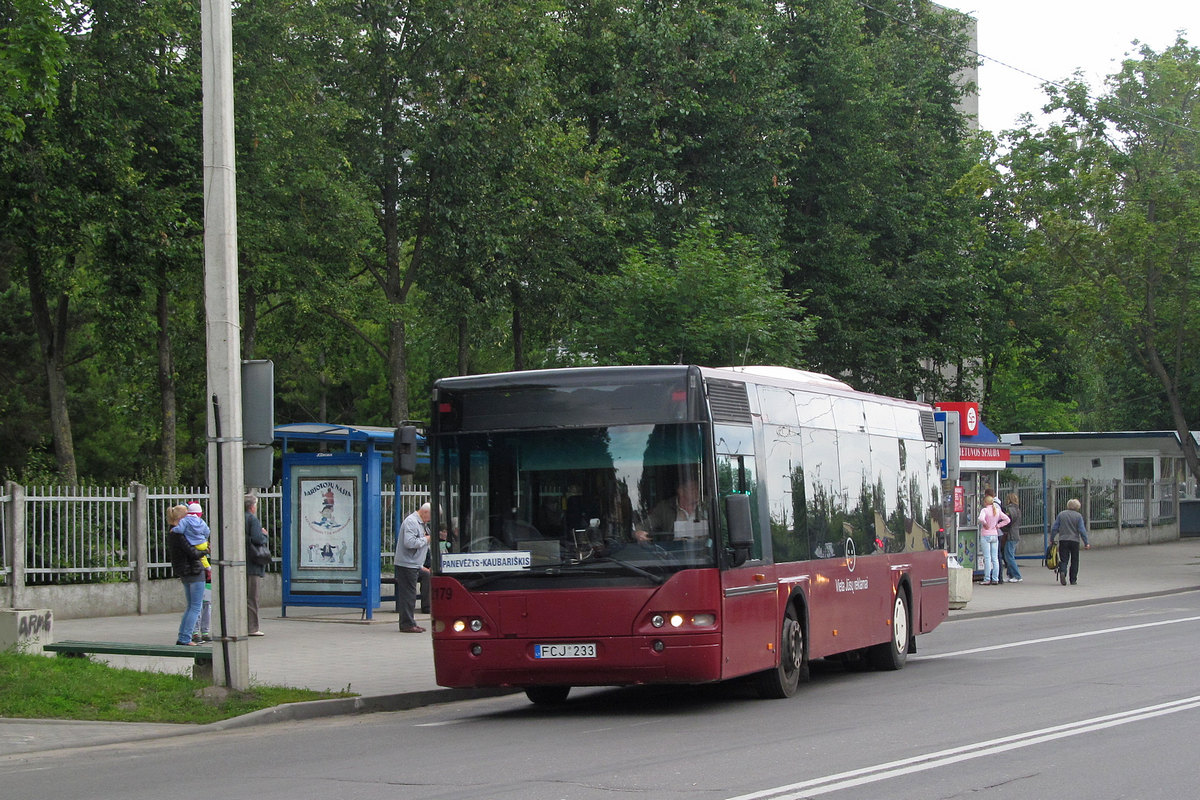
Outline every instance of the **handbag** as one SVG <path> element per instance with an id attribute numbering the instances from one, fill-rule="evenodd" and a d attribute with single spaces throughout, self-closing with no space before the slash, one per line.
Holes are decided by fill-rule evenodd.
<path id="1" fill-rule="evenodd" d="M 248 541 L 248 557 L 250 562 L 255 565 L 262 566 L 266 566 L 270 564 L 272 560 L 272 555 L 268 544 L 256 544 L 252 541 Z"/>

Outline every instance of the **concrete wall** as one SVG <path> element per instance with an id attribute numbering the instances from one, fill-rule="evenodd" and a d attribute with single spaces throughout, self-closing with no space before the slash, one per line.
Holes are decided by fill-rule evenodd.
<path id="1" fill-rule="evenodd" d="M 1176 541 L 1181 539 L 1176 519 L 1160 525 L 1142 526 L 1126 526 L 1119 529 L 1114 527 L 1088 530 L 1089 543 L 1094 547 L 1107 547 L 1145 545 Z M 1044 553 L 1043 536 L 1023 534 L 1017 548 L 1017 556 L 1040 555 Z"/>
<path id="2" fill-rule="evenodd" d="M 25 586 L 22 595 L 21 607 L 51 609 L 56 620 L 144 614 L 183 613 L 185 605 L 181 583 L 176 579 L 147 581 L 139 599 L 138 585 L 131 583 L 112 583 L 40 586 Z M 260 595 L 260 607 L 280 606 L 281 601 L 281 575 L 269 574 L 263 578 Z"/>

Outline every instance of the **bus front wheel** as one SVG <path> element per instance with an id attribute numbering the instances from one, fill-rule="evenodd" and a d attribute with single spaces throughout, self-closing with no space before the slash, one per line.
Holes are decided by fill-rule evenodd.
<path id="1" fill-rule="evenodd" d="M 808 680 L 809 672 L 806 646 L 803 626 L 793 605 L 789 605 L 785 614 L 781 630 L 779 654 L 780 661 L 778 667 L 759 673 L 756 677 L 756 688 L 761 697 L 771 699 L 790 697 L 795 694 L 800 683 Z"/>
<path id="2" fill-rule="evenodd" d="M 538 686 L 534 687 L 527 687 L 525 691 L 528 699 L 533 703 L 539 705 L 558 705 L 565 702 L 570 691 L 571 686 Z"/>
<path id="3" fill-rule="evenodd" d="M 899 587 L 895 596 L 891 627 L 892 635 L 889 641 L 873 646 L 869 652 L 869 661 L 878 670 L 899 670 L 905 666 L 908 651 L 910 632 L 910 618 L 907 597 L 903 587 Z"/>

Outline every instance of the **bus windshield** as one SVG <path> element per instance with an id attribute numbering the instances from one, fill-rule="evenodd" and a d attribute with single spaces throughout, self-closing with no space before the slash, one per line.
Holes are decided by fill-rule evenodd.
<path id="1" fill-rule="evenodd" d="M 446 434 L 437 451 L 439 483 L 436 495 L 441 508 L 434 512 L 441 546 L 436 570 L 475 585 L 480 581 L 521 585 L 553 578 L 574 585 L 615 580 L 660 582 L 679 569 L 715 565 L 712 488 L 703 467 L 703 427 L 696 423 L 670 423 L 506 432 Z"/>

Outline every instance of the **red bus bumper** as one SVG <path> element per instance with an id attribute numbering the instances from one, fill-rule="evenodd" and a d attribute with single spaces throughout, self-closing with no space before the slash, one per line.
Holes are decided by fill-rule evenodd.
<path id="1" fill-rule="evenodd" d="M 580 637 L 569 640 L 519 638 L 457 638 L 453 634 L 435 635 L 433 641 L 437 684 L 447 687 L 523 687 L 545 685 L 633 685 L 645 683 L 705 683 L 721 678 L 721 636 L 719 632 L 695 634 L 665 634 L 661 636 Z M 561 643 L 595 644 L 596 656 L 588 658 L 536 658 L 535 645 Z"/>

